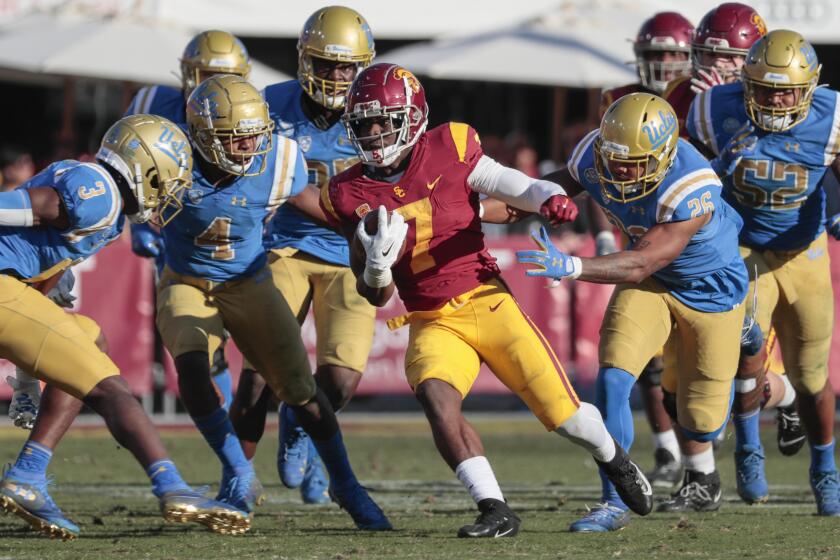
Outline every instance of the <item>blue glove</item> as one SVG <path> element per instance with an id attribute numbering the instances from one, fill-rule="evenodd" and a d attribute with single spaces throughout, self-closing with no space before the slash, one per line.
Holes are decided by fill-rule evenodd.
<path id="1" fill-rule="evenodd" d="M 840 212 L 826 219 L 825 223 L 829 234 L 836 240 L 840 240 Z"/>
<path id="2" fill-rule="evenodd" d="M 65 308 L 72 308 L 76 298 L 71 294 L 75 284 L 75 277 L 71 269 L 65 269 L 57 284 L 45 295 L 59 306 Z"/>
<path id="3" fill-rule="evenodd" d="M 557 249 L 551 242 L 547 229 L 543 226 L 539 232 L 532 231 L 531 235 L 540 250 L 534 250 L 516 251 L 517 261 L 523 264 L 533 264 L 538 267 L 526 271 L 527 276 L 552 278 L 556 280 L 564 278 L 576 279 L 581 273 L 581 262 L 579 258 L 565 254 Z"/>
<path id="4" fill-rule="evenodd" d="M 158 258 L 164 250 L 164 242 L 162 236 L 156 231 L 146 224 L 131 224 L 132 250 L 136 255 L 147 258 Z"/>
<path id="5" fill-rule="evenodd" d="M 747 121 L 730 139 L 721 151 L 718 156 L 710 160 L 710 164 L 718 176 L 722 178 L 731 175 L 735 170 L 743 157 L 752 154 L 755 150 L 758 139 L 754 133 L 755 131 L 751 122 Z"/>

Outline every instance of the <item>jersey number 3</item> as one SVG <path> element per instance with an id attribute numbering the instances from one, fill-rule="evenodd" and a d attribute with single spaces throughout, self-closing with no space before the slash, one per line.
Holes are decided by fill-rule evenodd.
<path id="1" fill-rule="evenodd" d="M 216 217 L 204 231 L 199 235 L 195 237 L 195 244 L 202 247 L 213 247 L 211 258 L 218 260 L 232 260 L 235 254 L 230 237 L 231 225 L 231 218 L 225 217 Z"/>

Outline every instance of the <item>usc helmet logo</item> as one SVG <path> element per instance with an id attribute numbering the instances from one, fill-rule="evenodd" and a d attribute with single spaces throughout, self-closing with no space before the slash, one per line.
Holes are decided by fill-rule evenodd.
<path id="1" fill-rule="evenodd" d="M 420 86 L 419 82 L 415 76 L 409 71 L 401 67 L 397 67 L 394 71 L 394 79 L 400 80 L 405 79 L 412 90 L 415 93 L 419 92 Z"/>
<path id="2" fill-rule="evenodd" d="M 762 17 L 755 11 L 750 18 L 751 23 L 755 26 L 761 36 L 766 35 L 767 31 L 766 25 Z"/>

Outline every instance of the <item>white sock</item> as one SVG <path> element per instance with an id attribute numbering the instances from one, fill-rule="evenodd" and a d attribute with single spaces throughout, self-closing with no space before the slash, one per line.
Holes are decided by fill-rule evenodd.
<path id="1" fill-rule="evenodd" d="M 678 440 L 673 429 L 666 431 L 652 434 L 655 449 L 663 448 L 670 452 L 677 461 L 680 461 L 681 453 Z"/>
<path id="2" fill-rule="evenodd" d="M 463 483 L 476 503 L 484 499 L 492 498 L 504 501 L 503 495 L 488 460 L 483 456 L 477 456 L 468 459 L 460 463 L 455 470 L 456 477 Z"/>
<path id="3" fill-rule="evenodd" d="M 612 437 L 609 433 L 597 408 L 591 404 L 582 401 L 578 410 L 560 426 L 555 430 L 558 434 L 589 451 L 596 459 L 602 462 L 608 462 L 614 458 L 616 452 L 615 443 Z"/>
<path id="4" fill-rule="evenodd" d="M 794 403 L 796 398 L 796 394 L 795 390 L 790 381 L 787 375 L 780 375 L 781 378 L 784 384 L 785 390 L 784 395 L 777 405 L 777 407 L 785 408 L 790 406 Z"/>
<path id="5" fill-rule="evenodd" d="M 714 447 L 710 446 L 707 450 L 695 455 L 682 455 L 683 465 L 686 469 L 703 474 L 712 474 L 715 470 L 715 462 L 713 448 Z"/>

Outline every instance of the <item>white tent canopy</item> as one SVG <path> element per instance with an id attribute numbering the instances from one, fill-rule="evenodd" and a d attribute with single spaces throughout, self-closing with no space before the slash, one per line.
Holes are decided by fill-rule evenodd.
<path id="1" fill-rule="evenodd" d="M 160 25 L 150 25 L 123 18 L 101 19 L 46 13 L 38 13 L 19 19 L 0 28 L 0 74 L 25 79 L 27 74 L 33 76 L 74 76 L 86 78 L 172 85 L 180 85 L 178 59 L 194 33 L 185 29 Z M 256 61 L 252 61 L 251 81 L 258 87 L 290 79 L 284 74 L 276 71 Z"/>
<path id="2" fill-rule="evenodd" d="M 721 2 L 717 0 L 560 0 L 529 0 L 525 2 L 512 2 L 508 0 L 427 0 L 415 3 L 392 3 L 381 0 L 343 0 L 337 3 L 354 8 L 367 18 L 376 37 L 386 39 L 429 39 L 444 36 L 462 36 L 513 25 L 560 8 L 583 13 L 588 9 L 604 7 L 616 13 L 620 25 L 609 32 L 624 38 L 632 35 L 641 20 L 657 11 L 676 9 L 696 24 L 704 13 Z M 17 0 L 0 4 L 0 21 L 9 21 L 36 9 L 42 10 L 54 8 L 73 9 L 103 17 L 122 17 L 177 25 L 195 31 L 214 28 L 225 29 L 239 35 L 258 37 L 296 37 L 309 14 L 329 3 L 321 0 Z M 742 0 L 758 9 L 771 28 L 789 28 L 797 30 L 814 43 L 840 44 L 840 4 L 835 0 Z"/>
<path id="3" fill-rule="evenodd" d="M 443 79 L 466 79 L 575 87 L 600 87 L 611 86 L 636 80 L 634 68 L 628 64 L 633 58 L 631 41 L 642 22 L 656 12 L 677 9 L 695 23 L 710 9 L 720 3 L 716 0 L 700 0 L 677 4 L 662 0 L 566 0 L 556 2 L 553 8 L 540 16 L 494 30 L 463 36 L 443 38 L 427 43 L 412 45 L 382 54 L 379 60 L 399 63 L 420 74 Z M 834 8 L 826 4 L 825 16 L 833 14 L 840 20 L 840 3 Z M 765 0 L 753 4 L 767 4 L 769 14 L 776 14 L 773 0 Z M 840 42 L 840 26 L 830 31 L 833 42 Z M 768 20 L 770 29 L 781 25 L 779 21 Z M 821 37 L 830 37 L 822 26 Z M 822 0 L 811 0 L 819 4 Z"/>

